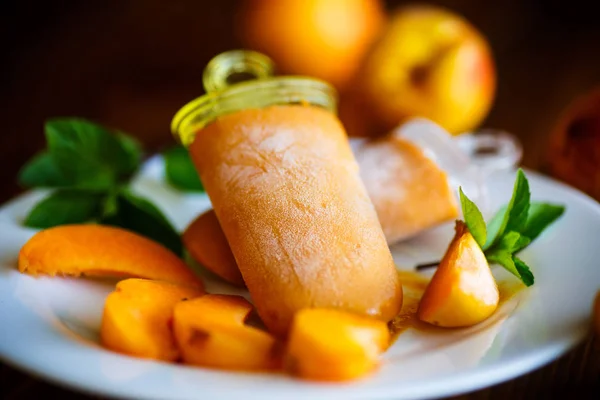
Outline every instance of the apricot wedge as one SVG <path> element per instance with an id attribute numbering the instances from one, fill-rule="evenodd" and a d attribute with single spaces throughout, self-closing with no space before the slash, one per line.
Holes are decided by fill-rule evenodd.
<path id="1" fill-rule="evenodd" d="M 499 293 L 497 285 L 484 254 L 463 221 L 457 221 L 455 235 L 421 299 L 417 313 L 418 318 L 425 322 L 442 327 L 464 327 L 474 325 L 486 319 L 493 314 L 499 304 Z"/>
<path id="2" fill-rule="evenodd" d="M 198 217 L 187 227 L 182 236 L 183 243 L 193 259 L 218 276 L 230 283 L 243 288 L 245 284 L 236 262 L 236 261 L 214 211 L 210 209 Z"/>
<path id="3" fill-rule="evenodd" d="M 204 294 L 202 290 L 198 288 L 158 281 L 139 279 L 128 279 L 119 282 L 114 290 L 106 299 L 102 320 L 100 334 L 102 344 L 109 349 L 121 353 L 139 357 L 168 361 L 176 361 L 179 357 L 179 351 L 174 338 L 171 327 L 174 305 L 180 301 L 194 298 Z"/>
<path id="4" fill-rule="evenodd" d="M 181 351 L 184 363 L 229 370 L 272 370 L 280 367 L 281 360 L 278 343 L 272 335 L 257 328 L 245 325 L 245 320 L 253 309 L 252 305 L 240 296 L 216 295 L 207 295 L 197 299 L 181 302 L 176 305 L 174 311 L 174 331 L 176 340 Z"/>
<path id="5" fill-rule="evenodd" d="M 302 309 L 294 317 L 286 353 L 286 366 L 294 374 L 304 379 L 324 381 L 344 381 L 359 378 L 371 372 L 377 367 L 379 356 L 389 345 L 390 334 L 386 323 L 371 318 L 333 309 L 315 309 Z"/>
<path id="6" fill-rule="evenodd" d="M 90 224 L 64 225 L 40 231 L 31 238 L 20 250 L 18 264 L 19 271 L 34 275 L 38 274 L 76 276 L 86 275 L 123 278 L 132 277 L 161 280 L 176 283 L 195 285 L 202 289 L 202 282 L 181 259 L 169 250 L 158 243 L 130 231 L 120 228 Z"/>

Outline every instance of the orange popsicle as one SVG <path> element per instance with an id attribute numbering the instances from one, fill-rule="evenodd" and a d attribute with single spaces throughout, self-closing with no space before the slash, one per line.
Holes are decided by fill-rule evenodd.
<path id="1" fill-rule="evenodd" d="M 332 307 L 389 320 L 401 310 L 402 290 L 387 243 L 373 205 L 360 178 L 358 168 L 342 126 L 334 114 L 315 106 L 282 105 L 240 111 L 219 117 L 197 133 L 190 152 L 259 314 L 269 329 L 276 334 L 286 335 L 295 312 L 306 307 Z"/>

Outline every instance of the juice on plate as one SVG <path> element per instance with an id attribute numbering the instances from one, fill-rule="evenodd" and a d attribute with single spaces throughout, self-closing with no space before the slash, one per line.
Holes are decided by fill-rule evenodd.
<path id="1" fill-rule="evenodd" d="M 258 312 L 267 327 L 276 334 L 285 335 L 295 312 L 306 307 L 334 307 L 390 321 L 399 311 L 402 303 L 402 290 L 386 240 L 372 203 L 363 184 L 345 132 L 335 113 L 335 91 L 325 82 L 302 77 L 272 77 L 268 58 L 256 53 L 236 51 L 221 54 L 211 61 L 205 71 L 204 81 L 208 94 L 183 107 L 173 120 L 173 130 L 189 150 Z M 256 78 L 239 83 L 230 84 L 231 79 L 242 74 Z"/>

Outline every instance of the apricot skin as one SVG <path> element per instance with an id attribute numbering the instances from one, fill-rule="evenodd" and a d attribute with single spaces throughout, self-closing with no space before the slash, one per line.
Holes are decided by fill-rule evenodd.
<path id="1" fill-rule="evenodd" d="M 332 309 L 305 309 L 298 312 L 295 316 L 290 334 L 286 355 L 288 369 L 294 374 L 307 380 L 330 381 L 345 381 L 360 378 L 371 372 L 377 367 L 379 355 L 388 347 L 390 339 L 390 334 L 386 323 L 372 318 Z"/>
<path id="2" fill-rule="evenodd" d="M 312 76 L 329 82 L 341 90 L 350 85 L 364 57 L 384 26 L 386 18 L 384 6 L 380 0 L 247 0 L 242 3 L 238 14 L 237 35 L 246 47 L 265 53 L 273 59 L 279 70 L 287 74 Z"/>
<path id="3" fill-rule="evenodd" d="M 245 283 L 239 270 L 232 252 L 214 211 L 212 209 L 205 212 L 195 219 L 185 230 L 182 237 L 185 246 L 192 258 L 209 270 L 231 284 L 240 287 L 244 287 Z"/>
<path id="4" fill-rule="evenodd" d="M 170 325 L 175 304 L 184 299 L 189 299 L 204 295 L 203 291 L 198 288 L 164 282 L 140 279 L 127 279 L 118 283 L 115 290 L 106 299 L 100 331 L 101 343 L 107 348 L 117 352 L 139 357 L 167 361 L 176 361 L 179 357 L 179 351 L 176 345 Z"/>
<path id="5" fill-rule="evenodd" d="M 419 305 L 417 315 L 420 320 L 437 326 L 450 328 L 471 326 L 481 322 L 491 316 L 498 306 L 499 298 L 498 288 L 483 252 L 462 221 L 457 221 L 456 234 L 424 293 Z"/>
<path id="6" fill-rule="evenodd" d="M 133 277 L 159 280 L 203 287 L 202 283 L 182 260 L 169 250 L 158 243 L 137 234 L 121 228 L 89 224 L 64 225 L 40 231 L 33 236 L 20 250 L 18 264 L 19 271 L 33 275 L 44 274 L 53 276 L 57 275 L 76 276 L 84 275 L 123 278 Z"/>

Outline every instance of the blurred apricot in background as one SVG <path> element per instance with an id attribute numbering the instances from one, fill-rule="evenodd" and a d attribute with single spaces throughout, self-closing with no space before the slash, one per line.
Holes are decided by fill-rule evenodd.
<path id="1" fill-rule="evenodd" d="M 341 115 L 351 135 L 368 136 L 382 134 L 410 117 L 423 117 L 433 120 L 455 135 L 475 129 L 488 114 L 494 98 L 496 83 L 496 73 L 491 51 L 486 39 L 478 30 L 460 15 L 440 7 L 419 4 L 396 8 L 391 15 L 389 25 L 367 56 L 355 83 L 357 89 L 343 101 Z M 372 122 L 360 121 L 361 117 Z"/>
<path id="2" fill-rule="evenodd" d="M 280 73 L 304 75 L 311 76 L 328 81 L 341 90 L 349 84 L 365 54 L 383 27 L 385 20 L 384 10 L 380 0 L 247 0 L 240 7 L 237 26 L 240 41 L 249 48 L 265 53 L 274 60 Z"/>
<path id="3" fill-rule="evenodd" d="M 577 97 L 561 114 L 551 134 L 547 163 L 551 174 L 557 178 L 562 180 L 585 192 L 600 201 L 600 86 L 593 90 Z"/>

